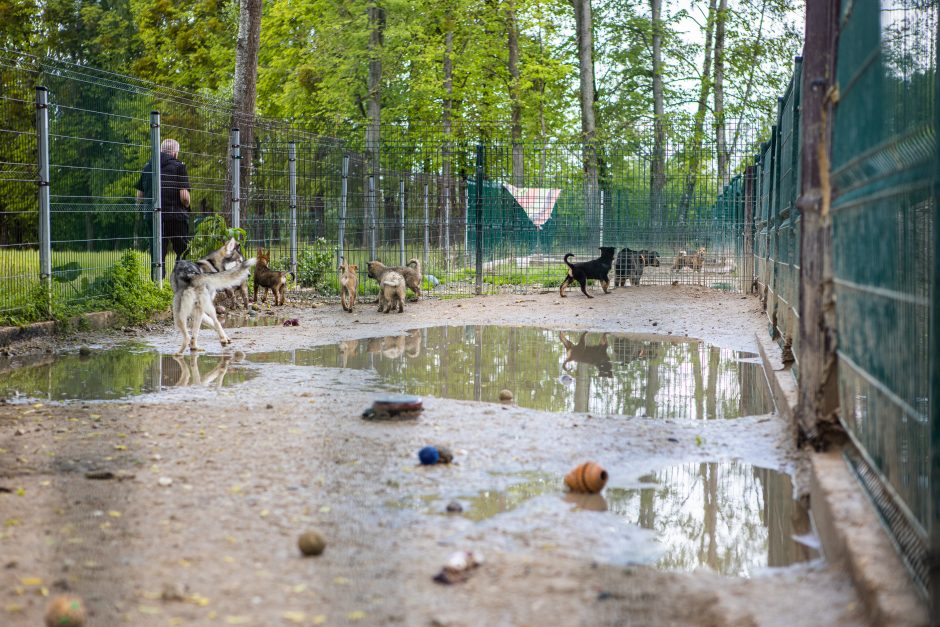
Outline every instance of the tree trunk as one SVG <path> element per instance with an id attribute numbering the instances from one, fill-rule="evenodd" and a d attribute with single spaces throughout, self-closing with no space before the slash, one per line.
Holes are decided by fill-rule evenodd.
<path id="1" fill-rule="evenodd" d="M 510 88 L 512 151 L 512 184 L 520 188 L 524 182 L 524 157 L 522 141 L 522 127 L 521 123 L 522 111 L 520 92 L 519 48 L 518 29 L 514 6 L 514 0 L 508 0 L 506 12 L 508 39 L 508 66 L 510 77 Z"/>
<path id="2" fill-rule="evenodd" d="M 443 60 L 443 79 L 444 95 L 442 115 L 442 128 L 444 135 L 444 143 L 442 149 L 442 166 L 443 194 L 442 198 L 443 218 L 441 222 L 441 239 L 445 254 L 445 265 L 450 263 L 450 255 L 451 233 L 450 225 L 452 209 L 452 191 L 453 187 L 451 154 L 452 150 L 451 142 L 452 124 L 453 90 L 453 54 L 454 36 L 452 16 L 448 13 L 446 20 L 447 28 L 445 35 L 445 48 Z"/>
<path id="3" fill-rule="evenodd" d="M 582 125 L 583 157 L 585 176 L 585 219 L 588 236 L 587 246 L 597 246 L 599 237 L 598 210 L 599 206 L 598 189 L 598 175 L 596 145 L 596 127 L 594 105 L 594 81 L 592 12 L 590 0 L 573 0 L 575 12 L 579 63 L 581 119 Z"/>
<path id="4" fill-rule="evenodd" d="M 711 90 L 712 50 L 714 36 L 716 5 L 716 0 L 710 0 L 706 23 L 706 27 L 704 47 L 704 59 L 697 105 L 694 121 L 693 136 L 684 192 L 680 203 L 679 220 L 684 223 L 687 221 L 688 213 L 694 198 L 702 156 L 702 144 L 704 137 L 704 122 L 707 111 L 707 103 L 709 94 Z"/>
<path id="5" fill-rule="evenodd" d="M 370 32 L 368 51 L 369 56 L 367 110 L 368 122 L 366 133 L 367 176 L 373 176 L 373 191 L 367 199 L 368 207 L 368 218 L 366 228 L 369 239 L 370 256 L 375 252 L 377 237 L 377 207 L 380 201 L 381 192 L 380 177 L 380 149 L 382 50 L 384 42 L 385 12 L 374 0 L 368 7 L 368 17 Z"/>
<path id="6" fill-rule="evenodd" d="M 715 50 L 714 106 L 714 113 L 716 129 L 716 142 L 719 182 L 719 186 L 723 187 L 729 180 L 729 162 L 726 143 L 726 138 L 723 85 L 724 74 L 725 28 L 727 16 L 727 0 L 720 0 L 716 21 Z"/>
<path id="7" fill-rule="evenodd" d="M 663 207 L 662 202 L 665 185 L 665 161 L 664 96 L 662 64 L 661 38 L 662 22 L 661 18 L 662 0 L 651 0 L 652 24 L 652 81 L 654 105 L 654 141 L 650 173 L 651 177 L 650 196 L 650 215 L 651 221 L 655 226 L 663 223 Z"/>
<path id="8" fill-rule="evenodd" d="M 262 0 L 240 0 L 239 22 L 236 46 L 232 127 L 240 129 L 241 159 L 239 163 L 241 190 L 249 190 L 252 171 L 254 140 L 254 120 L 256 104 L 257 86 L 258 58 L 262 12 Z M 231 212 L 231 172 L 228 168 L 226 191 L 226 211 Z M 240 193 L 242 211 L 248 208 L 248 194 Z M 229 159 L 229 169 L 233 160 Z"/>

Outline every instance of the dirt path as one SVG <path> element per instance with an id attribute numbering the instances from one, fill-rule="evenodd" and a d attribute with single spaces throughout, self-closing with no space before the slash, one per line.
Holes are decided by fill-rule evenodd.
<path id="1" fill-rule="evenodd" d="M 707 570 L 666 572 L 628 561 L 651 550 L 650 533 L 610 513 L 575 509 L 560 497 L 560 479 L 575 460 L 601 459 L 612 475 L 608 490 L 630 490 L 649 469 L 730 460 L 793 472 L 800 463 L 787 426 L 775 415 L 697 422 L 579 414 L 556 414 L 494 404 L 431 398 L 416 423 L 372 423 L 358 417 L 374 395 L 364 390 L 361 372 L 269 366 L 247 383 L 220 389 L 191 388 L 144 396 L 134 402 L 0 405 L 0 488 L 0 569 L 0 625 L 38 625 L 49 595 L 66 589 L 85 597 L 93 615 L 92 625 L 352 625 L 861 625 L 859 604 L 848 580 L 818 560 L 753 573 L 750 578 L 726 577 Z M 405 315 L 378 315 L 370 304 L 346 315 L 335 305 L 285 309 L 279 316 L 300 318 L 300 327 L 248 327 L 232 330 L 236 351 L 284 350 L 444 324 L 508 324 L 690 336 L 740 351 L 755 351 L 753 335 L 765 327 L 758 300 L 694 287 L 621 289 L 589 301 L 580 295 L 499 296 L 407 304 Z M 449 500 L 513 496 L 520 483 L 533 489 L 504 513 L 477 521 L 442 512 Z M 170 353 L 178 339 L 167 325 L 150 331 L 82 336 L 57 345 L 60 350 L 91 344 L 96 351 L 128 336 Z M 487 561 L 464 583 L 446 587 L 431 580 L 451 552 L 481 550 Z M 456 452 L 458 465 L 417 467 L 414 452 L 431 442 L 445 442 Z M 302 559 L 296 550 L 296 536 L 307 528 L 319 529 L 329 543 L 322 557 Z M 48 347 L 39 341 L 13 348 L 18 361 Z M 118 475 L 112 480 L 87 480 L 86 472 L 105 468 Z M 202 343 L 217 352 L 215 335 L 204 330 Z"/>

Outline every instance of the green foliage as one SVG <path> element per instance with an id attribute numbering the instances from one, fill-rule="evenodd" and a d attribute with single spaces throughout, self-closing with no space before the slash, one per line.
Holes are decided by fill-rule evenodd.
<path id="1" fill-rule="evenodd" d="M 303 287 L 312 287 L 322 294 L 339 294 L 339 288 L 334 265 L 333 250 L 324 238 L 318 238 L 311 243 L 299 247 L 297 261 L 297 275 L 294 280 Z M 289 259 L 281 258 L 271 263 L 271 268 L 277 270 L 289 270 Z"/>
<path id="2" fill-rule="evenodd" d="M 190 259 L 200 259 L 217 250 L 230 239 L 234 237 L 240 246 L 243 253 L 247 256 L 247 233 L 245 229 L 227 226 L 224 216 L 220 214 L 211 214 L 203 219 L 197 226 L 190 247 Z"/>
<path id="3" fill-rule="evenodd" d="M 140 255 L 132 251 L 127 251 L 111 269 L 106 277 L 106 293 L 111 307 L 129 323 L 139 323 L 148 319 L 154 312 L 165 310 L 173 299 L 172 291 L 166 281 L 159 287 L 146 277 Z"/>

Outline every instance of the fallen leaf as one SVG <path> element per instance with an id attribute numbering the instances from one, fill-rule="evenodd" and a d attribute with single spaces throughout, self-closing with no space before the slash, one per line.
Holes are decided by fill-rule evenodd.
<path id="1" fill-rule="evenodd" d="M 301 611 L 286 611 L 281 615 L 284 619 L 294 623 L 303 623 L 306 618 L 306 614 Z"/>
<path id="2" fill-rule="evenodd" d="M 339 576 L 334 578 L 334 583 L 338 585 L 349 585 L 351 582 L 351 580 L 345 577 Z"/>
<path id="3" fill-rule="evenodd" d="M 120 511 L 114 510 L 110 510 L 107 515 L 113 518 L 120 518 L 122 515 Z"/>
<path id="4" fill-rule="evenodd" d="M 322 513 L 327 513 L 331 511 L 331 507 L 329 506 L 323 506 L 319 508 L 319 512 Z"/>
<path id="5" fill-rule="evenodd" d="M 325 623 L 327 619 L 327 615 L 316 615 L 313 619 L 313 625 L 321 625 Z"/>
<path id="6" fill-rule="evenodd" d="M 138 611 L 143 614 L 150 615 L 154 615 L 161 614 L 162 612 L 161 608 L 152 606 L 142 606 L 144 605 L 138 607 Z"/>
<path id="7" fill-rule="evenodd" d="M 36 577 L 24 577 L 19 580 L 23 586 L 42 586 L 43 582 L 42 578 Z"/>
<path id="8" fill-rule="evenodd" d="M 358 610 L 347 613 L 347 619 L 351 621 L 356 621 L 364 619 L 367 615 L 365 611 Z"/>
<path id="9" fill-rule="evenodd" d="M 236 616 L 230 615 L 225 617 L 225 622 L 228 624 L 235 625 L 248 624 L 250 621 L 250 617 L 244 616 Z"/>

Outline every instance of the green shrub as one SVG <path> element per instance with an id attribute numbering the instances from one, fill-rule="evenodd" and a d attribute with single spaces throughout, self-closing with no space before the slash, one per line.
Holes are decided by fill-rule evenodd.
<path id="1" fill-rule="evenodd" d="M 107 286 L 105 293 L 111 307 L 129 323 L 139 323 L 148 319 L 154 312 L 165 310 L 171 302 L 173 297 L 172 292 L 167 282 L 159 286 L 153 283 L 143 271 L 144 267 L 139 254 L 133 251 L 127 251 L 109 271 L 106 278 Z"/>
<path id="2" fill-rule="evenodd" d="M 336 270 L 334 266 L 334 253 L 325 238 L 319 238 L 298 248 L 297 269 L 295 280 L 298 284 L 304 287 L 311 287 L 323 294 L 338 294 L 338 284 L 335 278 Z M 289 259 L 282 258 L 271 264 L 272 269 L 289 270 Z"/>
<path id="3" fill-rule="evenodd" d="M 229 240 L 234 237 L 241 247 L 242 252 L 246 257 L 250 256 L 246 248 L 247 244 L 247 230 L 240 228 L 228 227 L 223 214 L 210 214 L 197 223 L 195 233 L 190 245 L 189 259 L 200 259 L 217 250 Z"/>

